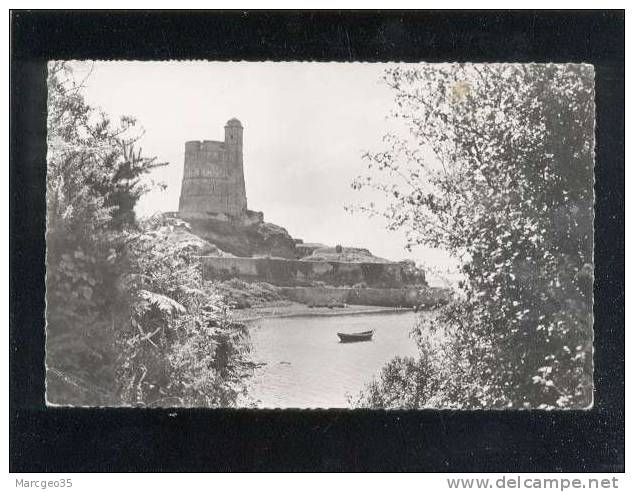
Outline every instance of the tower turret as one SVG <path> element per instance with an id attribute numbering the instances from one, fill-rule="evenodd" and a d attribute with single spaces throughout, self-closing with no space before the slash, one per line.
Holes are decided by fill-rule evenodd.
<path id="1" fill-rule="evenodd" d="M 247 209 L 246 192 L 243 163 L 243 127 L 240 121 L 236 118 L 232 118 L 225 124 L 225 149 L 228 161 L 229 169 L 229 173 L 234 175 L 236 189 L 235 190 L 235 204 L 241 211 L 241 213 L 245 213 Z"/>
<path id="2" fill-rule="evenodd" d="M 243 128 L 241 123 L 237 118 L 232 118 L 226 123 L 225 128 L 225 145 L 232 147 L 237 147 L 242 153 L 243 135 Z"/>
<path id="3" fill-rule="evenodd" d="M 223 142 L 207 140 L 187 142 L 185 146 L 185 158 L 183 178 L 179 207 L 180 214 L 185 217 L 206 216 L 220 213 L 236 217 L 244 216 L 247 209 L 246 194 L 243 167 L 243 127 L 239 120 L 232 118 L 225 126 L 225 138 Z"/>

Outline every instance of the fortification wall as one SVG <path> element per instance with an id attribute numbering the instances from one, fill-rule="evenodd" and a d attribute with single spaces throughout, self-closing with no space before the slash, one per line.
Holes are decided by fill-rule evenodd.
<path id="1" fill-rule="evenodd" d="M 403 307 L 417 307 L 425 306 L 429 307 L 448 302 L 451 297 L 451 290 L 431 287 L 423 287 L 419 288 L 409 287 L 411 288 L 391 289 L 365 288 L 366 289 L 350 289 L 346 302 L 350 304 Z"/>
<path id="2" fill-rule="evenodd" d="M 274 258 L 234 258 L 203 256 L 201 260 L 203 271 L 203 278 L 207 279 L 224 278 L 241 278 L 247 280 L 260 280 L 281 286 L 309 285 L 316 281 L 322 281 L 328 285 L 341 286 L 345 285 L 350 286 L 363 282 L 370 286 L 383 287 L 402 287 L 401 265 L 394 263 L 358 263 L 293 260 Z"/>
<path id="3" fill-rule="evenodd" d="M 344 303 L 354 305 L 366 305 L 390 307 L 431 307 L 448 302 L 451 297 L 451 291 L 447 289 L 424 287 L 426 288 L 396 288 L 392 289 L 372 288 L 361 288 L 363 289 L 328 287 L 288 287 L 282 289 L 282 294 L 289 299 L 309 305 L 323 305 Z"/>
<path id="4" fill-rule="evenodd" d="M 255 259 L 251 258 L 229 257 L 201 257 L 203 269 L 203 278 L 207 280 L 216 278 L 218 276 L 229 274 L 237 278 L 257 278 L 258 272 Z"/>
<path id="5" fill-rule="evenodd" d="M 282 295 L 287 298 L 293 301 L 309 305 L 327 305 L 332 303 L 339 304 L 347 303 L 350 289 L 342 288 L 330 287 L 287 287 L 282 289 Z"/>

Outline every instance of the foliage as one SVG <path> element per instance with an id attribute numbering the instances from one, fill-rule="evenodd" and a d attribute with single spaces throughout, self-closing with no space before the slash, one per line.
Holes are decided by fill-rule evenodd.
<path id="1" fill-rule="evenodd" d="M 134 207 L 141 196 L 150 188 L 141 180 L 150 170 L 167 163 L 158 163 L 154 157 L 145 157 L 136 145 L 143 134 L 134 118 L 123 115 L 117 125 L 105 114 L 88 105 L 85 101 L 82 92 L 85 81 L 77 82 L 70 65 L 65 62 L 51 62 L 49 66 L 48 83 L 48 118 L 47 122 L 48 144 L 48 166 L 47 189 L 49 225 L 56 227 L 55 218 L 64 217 L 64 225 L 97 229 L 105 223 L 118 226 L 134 223 Z"/>
<path id="2" fill-rule="evenodd" d="M 237 278 L 233 278 L 226 281 L 217 283 L 215 287 L 218 294 L 222 296 L 223 300 L 236 309 L 245 308 L 273 301 L 279 301 L 284 299 L 281 293 L 281 288 L 265 282 L 247 282 Z"/>
<path id="3" fill-rule="evenodd" d="M 245 358 L 248 345 L 243 327 L 232 322 L 229 311 L 212 289 L 204 285 L 192 257 L 202 243 L 184 232 L 178 219 L 155 218 L 139 224 L 134 215 L 134 205 L 148 188 L 141 178 L 157 165 L 155 158 L 145 157 L 135 146 L 140 136 L 133 118 L 124 117 L 118 125 L 86 103 L 82 95 L 83 82 L 78 83 L 68 63 L 51 63 L 49 67 L 47 217 L 47 359 L 47 400 L 52 403 L 82 405 L 232 405 L 242 390 L 242 376 L 248 365 Z"/>
<path id="4" fill-rule="evenodd" d="M 199 252 L 196 243 L 170 241 L 177 220 L 158 216 L 140 223 L 141 234 L 132 234 L 127 245 L 130 255 L 129 273 L 125 277 L 126 287 L 133 295 L 131 323 L 117 335 L 120 357 L 118 376 L 122 401 L 147 405 L 196 406 L 232 406 L 245 390 L 243 381 L 252 369 L 247 357 L 249 349 L 246 327 L 231 320 L 229 309 L 213 285 L 204 284 L 199 263 L 195 257 Z"/>
<path id="5" fill-rule="evenodd" d="M 47 382 L 47 395 L 50 401 L 62 402 L 69 399 L 75 403 L 102 404 L 111 402 L 116 354 L 113 348 L 115 329 L 127 319 L 127 304 L 117 283 L 123 271 L 120 256 L 124 246 L 119 229 L 134 219 L 132 208 L 145 188 L 139 181 L 140 176 L 151 169 L 155 159 L 148 159 L 131 150 L 139 135 L 134 133 L 135 121 L 131 118 L 122 118 L 120 125 L 113 125 L 108 118 L 89 106 L 81 94 L 84 82 L 77 82 L 70 65 L 64 62 L 52 62 L 49 66 L 48 84 L 47 227 L 47 366 L 49 373 L 57 375 Z M 72 386 L 75 390 L 64 399 L 65 391 Z"/>
<path id="6" fill-rule="evenodd" d="M 417 329 L 421 350 L 442 350 L 429 344 L 430 335 L 444 339 L 445 358 L 428 378 L 447 377 L 445 367 L 453 368 L 451 378 L 462 391 L 445 391 L 427 382 L 419 406 L 442 402 L 443 406 L 499 408 L 582 408 L 592 404 L 592 217 L 593 195 L 592 184 L 594 113 L 592 67 L 577 65 L 431 65 L 386 70 L 385 80 L 395 92 L 395 117 L 409 129 L 407 137 L 385 136 L 386 151 L 366 154 L 370 168 L 380 170 L 381 180 L 370 175 L 353 182 L 353 188 L 371 187 L 385 193 L 389 200 L 388 209 L 365 208 L 372 213 L 381 213 L 388 219 L 390 228 L 405 230 L 410 245 L 421 244 L 443 248 L 460 260 L 462 298 L 441 309 L 435 318 Z M 412 372 L 389 370 L 383 378 L 409 378 Z M 383 380 L 383 386 L 393 388 L 395 383 Z"/>
<path id="7" fill-rule="evenodd" d="M 413 260 L 404 260 L 398 263 L 401 265 L 401 272 L 402 278 L 405 283 L 409 285 L 427 285 L 425 274 L 425 270 L 417 265 Z"/>

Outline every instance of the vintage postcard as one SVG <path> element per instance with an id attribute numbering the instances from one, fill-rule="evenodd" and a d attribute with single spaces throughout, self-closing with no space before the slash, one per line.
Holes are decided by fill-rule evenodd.
<path id="1" fill-rule="evenodd" d="M 48 62 L 46 330 L 46 400 L 49 405 L 122 407 L 466 409 L 587 409 L 593 406 L 593 262 L 594 68 L 584 64 L 469 64 L 83 61 Z"/>

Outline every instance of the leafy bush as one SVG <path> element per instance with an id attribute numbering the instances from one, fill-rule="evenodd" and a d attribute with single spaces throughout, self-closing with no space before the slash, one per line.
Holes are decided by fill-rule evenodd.
<path id="1" fill-rule="evenodd" d="M 133 206 L 146 188 L 139 179 L 156 165 L 155 159 L 144 157 L 133 148 L 139 137 L 134 118 L 125 117 L 117 124 L 86 104 L 81 94 L 82 85 L 76 82 L 68 63 L 52 62 L 49 66 L 48 86 L 47 157 L 47 306 L 46 310 L 47 336 L 47 399 L 51 403 L 108 404 L 119 402 L 114 395 L 116 355 L 114 346 L 117 328 L 129 318 L 128 304 L 119 287 L 119 280 L 125 269 L 120 255 L 124 247 L 122 229 L 134 223 Z"/>
<path id="2" fill-rule="evenodd" d="M 167 239 L 173 226 L 169 218 L 155 217 L 141 223 L 141 234 L 131 236 L 128 245 L 130 268 L 125 280 L 127 290 L 133 296 L 132 319 L 127 329 L 120 332 L 118 343 L 120 353 L 118 378 L 121 399 L 126 402 L 147 405 L 200 406 L 232 406 L 245 391 L 244 380 L 251 368 L 247 357 L 249 352 L 248 333 L 244 326 L 231 320 L 229 307 L 213 286 L 204 282 L 199 263 L 195 257 L 198 253 L 196 245 L 173 243 Z"/>
<path id="3" fill-rule="evenodd" d="M 592 403 L 592 316 L 593 250 L 592 237 L 594 112 L 592 67 L 583 65 L 453 65 L 387 69 L 386 82 L 395 90 L 396 116 L 411 130 L 408 137 L 386 136 L 387 150 L 366 155 L 371 167 L 378 169 L 387 180 L 370 176 L 352 184 L 357 189 L 368 185 L 386 194 L 391 202 L 384 212 L 368 208 L 368 212 L 385 214 L 391 229 L 404 228 L 410 243 L 444 248 L 459 260 L 462 277 L 460 298 L 441 309 L 437 317 L 420 328 L 419 344 L 422 352 L 441 351 L 444 357 L 429 360 L 440 361 L 433 371 L 420 370 L 434 380 L 449 377 L 459 391 L 425 381 L 418 404 L 427 407 L 430 403 L 471 408 L 584 408 Z M 409 402 L 405 384 L 395 385 L 386 380 L 367 395 L 371 403 L 377 390 L 403 387 L 402 402 Z M 403 370 L 392 369 L 383 375 L 389 379 L 418 376 L 403 362 Z M 443 346 L 430 345 L 430 339 L 441 331 Z M 447 366 L 455 371 L 447 376 Z"/>
<path id="4" fill-rule="evenodd" d="M 280 292 L 280 288 L 265 282 L 248 282 L 234 278 L 223 282 L 219 282 L 215 284 L 215 289 L 228 305 L 241 309 L 248 308 L 255 305 L 273 301 L 278 301 L 284 299 Z"/>
<path id="5" fill-rule="evenodd" d="M 47 216 L 46 341 L 47 401 L 56 404 L 91 405 L 178 405 L 232 406 L 244 390 L 244 375 L 249 371 L 248 340 L 244 327 L 232 321 L 229 310 L 212 287 L 203 283 L 198 265 L 193 257 L 201 249 L 201 240 L 183 232 L 181 220 L 158 217 L 138 223 L 134 214 L 134 205 L 147 188 L 140 178 L 158 164 L 133 148 L 141 135 L 135 131 L 135 120 L 125 116 L 117 126 L 106 116 L 87 105 L 68 63 L 50 63 L 49 68 Z"/>

